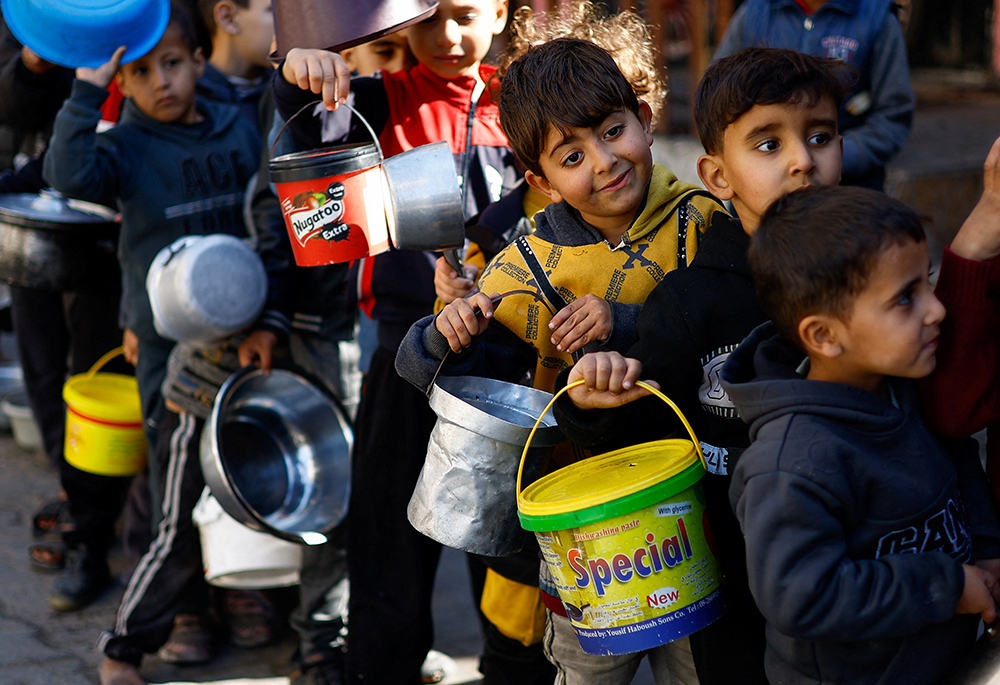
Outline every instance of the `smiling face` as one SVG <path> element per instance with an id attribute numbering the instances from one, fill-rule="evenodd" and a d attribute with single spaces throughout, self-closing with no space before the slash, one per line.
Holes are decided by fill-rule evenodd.
<path id="1" fill-rule="evenodd" d="M 826 97 L 813 104 L 802 102 L 754 106 L 725 129 L 722 150 L 716 154 L 705 155 L 699 159 L 699 174 L 707 189 L 722 200 L 730 200 L 749 235 L 754 232 L 764 212 L 773 201 L 791 192 L 805 187 L 835 185 L 839 183 L 842 165 L 842 140 L 838 133 L 837 122 L 838 113 L 832 98 Z"/>
<path id="2" fill-rule="evenodd" d="M 879 391 L 886 376 L 918 379 L 929 375 L 935 367 L 940 324 L 945 314 L 944 307 L 934 294 L 929 275 L 931 266 L 927 241 L 906 240 L 886 246 L 872 266 L 868 283 L 856 297 L 846 320 L 830 316 L 825 317 L 829 330 L 828 351 L 836 352 L 818 360 L 810 353 L 813 363 L 809 378 L 833 381 L 875 392 Z"/>
<path id="3" fill-rule="evenodd" d="M 418 62 L 424 64 L 440 77 L 453 78 L 464 75 L 478 77 L 478 69 L 481 61 L 489 51 L 494 36 L 500 34 L 505 27 L 507 12 L 507 0 L 438 0 L 437 10 L 431 17 L 408 28 L 407 38 L 411 51 Z"/>
<path id="4" fill-rule="evenodd" d="M 171 22 L 161 39 L 151 51 L 142 57 L 121 67 L 116 77 L 120 89 L 125 96 L 131 98 L 141 111 L 154 120 L 166 123 L 196 123 L 202 119 L 195 107 L 195 83 L 204 71 L 204 60 L 199 47 L 193 51 L 183 38 L 181 31 Z"/>
<path id="5" fill-rule="evenodd" d="M 584 220 L 600 231 L 609 242 L 616 245 L 632 223 L 644 198 L 652 172 L 652 156 L 650 147 L 653 140 L 650 124 L 651 113 L 647 104 L 641 102 L 638 115 L 628 110 L 615 111 L 594 127 L 572 127 L 564 131 L 550 126 L 538 164 L 543 173 L 526 172 L 527 181 L 555 202 L 565 201 L 579 212 Z"/>

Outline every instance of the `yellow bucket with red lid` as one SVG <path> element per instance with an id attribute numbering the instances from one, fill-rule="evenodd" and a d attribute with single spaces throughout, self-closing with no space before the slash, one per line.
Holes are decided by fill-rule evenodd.
<path id="1" fill-rule="evenodd" d="M 705 459 L 691 427 L 676 405 L 654 387 L 638 382 L 675 410 L 692 439 L 665 439 L 628 447 L 578 462 L 543 477 L 522 490 L 518 473 L 518 513 L 522 527 L 535 533 L 541 551 L 584 652 L 597 655 L 625 654 L 645 650 L 685 637 L 719 619 L 727 609 L 722 587 L 722 576 L 713 541 L 700 480 L 706 473 Z M 557 398 L 579 382 L 560 390 L 542 413 L 536 427 Z M 525 455 L 532 440 L 529 434 Z"/>
<path id="2" fill-rule="evenodd" d="M 106 363 L 124 351 L 120 346 L 105 355 L 87 372 L 70 377 L 63 386 L 63 397 L 67 406 L 64 457 L 69 464 L 83 471 L 105 476 L 125 476 L 137 474 L 145 468 L 147 457 L 147 443 L 142 418 L 140 397 L 135 377 L 116 373 L 98 372 Z"/>

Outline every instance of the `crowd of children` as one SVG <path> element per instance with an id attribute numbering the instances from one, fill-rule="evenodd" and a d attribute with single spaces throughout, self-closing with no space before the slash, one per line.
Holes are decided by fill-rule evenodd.
<path id="1" fill-rule="evenodd" d="M 438 375 L 481 375 L 553 392 L 570 385 L 554 410 L 567 441 L 550 451 L 549 472 L 599 453 L 676 434 L 680 427 L 637 380 L 662 389 L 690 420 L 706 458 L 705 497 L 729 606 L 722 618 L 682 638 L 632 654 L 594 655 L 583 650 L 552 577 L 533 544 L 511 559 L 468 558 L 485 647 L 479 666 L 486 683 L 627 684 L 647 658 L 657 684 L 941 682 L 974 643 L 981 620 L 993 622 L 1000 597 L 1000 527 L 995 508 L 1000 462 L 990 441 L 985 473 L 969 435 L 1000 420 L 995 281 L 1000 254 L 1000 139 L 986 160 L 984 195 L 945 253 L 936 292 L 931 282 L 928 246 L 918 215 L 880 192 L 839 183 L 881 187 L 885 162 L 906 140 L 913 104 L 899 27 L 886 1 L 746 0 L 698 86 L 692 114 L 704 152 L 696 164 L 701 186 L 683 182 L 652 158 L 652 122 L 663 98 L 644 24 L 631 12 L 607 20 L 586 1 L 548 25 L 522 9 L 499 71 L 484 61 L 507 24 L 508 0 L 439 0 L 434 14 L 400 34 L 342 52 L 294 48 L 276 65 L 268 60 L 273 32 L 268 0 L 201 0 L 198 15 L 176 0 L 164 35 L 148 54 L 122 65 L 123 46 L 100 68 L 59 71 L 26 50 L 2 88 L 46 81 L 46 107 L 57 112 L 47 153 L 18 178 L 0 177 L 6 193 L 28 188 L 31 169 L 63 194 L 120 208 L 121 316 L 126 356 L 135 367 L 151 452 L 148 488 L 132 496 L 151 513 L 150 531 L 111 628 L 101 636 L 101 685 L 142 685 L 141 659 L 151 652 L 179 664 L 210 659 L 209 599 L 191 512 L 205 487 L 197 454 L 214 392 L 239 366 L 295 362 L 353 407 L 359 387 L 357 308 L 374 322 L 375 339 L 356 413 L 348 523 L 302 557 L 300 606 L 291 617 L 301 641 L 293 684 L 417 684 L 434 678 L 422 669 L 434 637 L 430 601 L 441 545 L 413 529 L 405 514 L 436 418 L 426 394 Z M 373 130 L 386 157 L 443 139 L 453 152 L 475 266 L 460 274 L 434 253 L 394 250 L 350 264 L 297 269 L 266 169 L 270 152 L 370 141 Z M 268 270 L 268 303 L 257 323 L 208 349 L 159 336 L 144 282 L 155 254 L 180 236 L 226 233 L 252 242 Z M 85 475 L 63 466 L 62 481 L 75 525 L 66 529 L 66 571 L 52 594 L 56 610 L 81 609 L 107 588 L 110 527 L 122 508 L 128 481 Z M 26 372 L 36 367 L 39 316 L 25 291 L 20 310 Z M 230 627 L 235 644 L 260 645 L 273 635 L 260 621 Z M 98 133 L 111 84 L 126 98 L 115 126 Z M 91 334 L 69 370 L 90 364 L 102 337 Z M 38 408 L 53 406 L 51 386 L 28 378 Z M 39 563 L 62 564 L 61 549 L 32 551 Z M 45 446 L 58 459 L 62 437 L 54 427 Z M 799 45 L 802 12 L 815 40 Z M 374 540 L 392 541 L 392 563 Z M 60 297 L 44 304 L 64 317 Z M 112 320 L 102 332 L 122 336 Z"/>

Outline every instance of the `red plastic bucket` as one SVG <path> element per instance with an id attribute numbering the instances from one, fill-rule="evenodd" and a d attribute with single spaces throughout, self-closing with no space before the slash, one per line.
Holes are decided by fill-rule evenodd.
<path id="1" fill-rule="evenodd" d="M 390 245 L 385 209 L 385 191 L 380 152 L 375 144 L 354 144 L 287 154 L 269 160 L 269 177 L 276 187 L 296 263 L 301 266 L 316 266 L 349 261 L 387 251 Z"/>

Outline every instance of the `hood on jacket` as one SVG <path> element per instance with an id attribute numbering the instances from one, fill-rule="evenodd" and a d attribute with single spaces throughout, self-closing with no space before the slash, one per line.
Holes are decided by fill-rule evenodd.
<path id="1" fill-rule="evenodd" d="M 757 327 L 729 357 L 723 366 L 720 377 L 723 386 L 735 404 L 742 419 L 750 425 L 751 441 L 763 425 L 788 414 L 803 413 L 827 417 L 862 431 L 887 431 L 904 420 L 904 412 L 916 402 L 914 385 L 906 383 L 893 383 L 893 390 L 902 410 L 884 398 L 856 387 L 834 382 L 809 380 L 797 371 L 806 357 L 804 352 L 786 339 L 771 321 Z"/>

